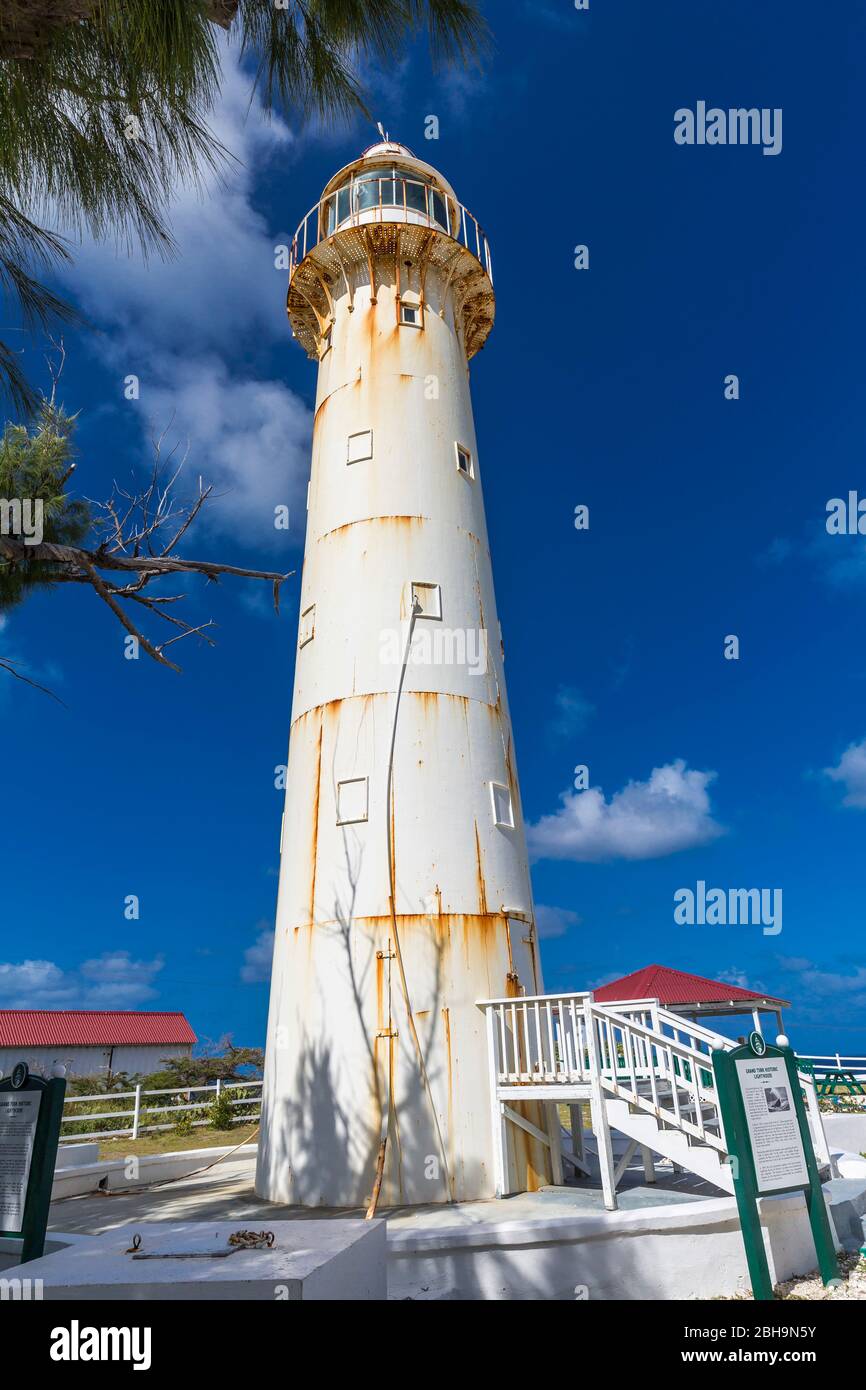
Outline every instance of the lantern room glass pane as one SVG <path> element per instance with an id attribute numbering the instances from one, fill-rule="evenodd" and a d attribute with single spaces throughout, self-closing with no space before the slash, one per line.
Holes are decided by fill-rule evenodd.
<path id="1" fill-rule="evenodd" d="M 430 210 L 429 214 L 434 222 L 447 231 L 448 221 L 445 200 L 442 194 L 434 189 L 430 189 Z"/>
<path id="2" fill-rule="evenodd" d="M 425 216 L 444 230 L 448 230 L 449 220 L 445 195 L 433 186 L 429 177 L 419 173 L 402 170 L 396 167 L 380 168 L 364 169 L 331 193 L 323 204 L 322 223 L 325 235 L 329 235 L 355 213 L 362 213 L 381 207 L 402 207 Z"/>
<path id="3" fill-rule="evenodd" d="M 354 180 L 354 206 L 356 211 L 365 211 L 380 206 L 380 201 L 386 205 L 392 205 L 394 201 L 393 184 L 393 172 L 389 169 L 376 168 L 362 171 Z"/>
<path id="4" fill-rule="evenodd" d="M 426 214 L 426 189 L 424 185 L 416 181 L 406 180 L 405 185 L 406 205 L 407 209 Z"/>

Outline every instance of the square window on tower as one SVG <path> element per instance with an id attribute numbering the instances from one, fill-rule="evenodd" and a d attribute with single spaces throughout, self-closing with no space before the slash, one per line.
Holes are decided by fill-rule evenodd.
<path id="1" fill-rule="evenodd" d="M 407 301 L 401 301 L 400 308 L 400 324 L 422 328 L 422 313 L 420 305 Z"/>
<path id="2" fill-rule="evenodd" d="M 458 471 L 466 477 L 474 480 L 474 469 L 472 455 L 470 451 L 459 443 L 455 442 L 456 462 Z"/>
<path id="3" fill-rule="evenodd" d="M 351 464 L 371 459 L 373 455 L 373 430 L 366 430 L 352 434 L 348 438 L 347 464 Z"/>
<path id="4" fill-rule="evenodd" d="M 303 647 L 312 640 L 315 634 L 315 618 L 316 608 L 314 603 L 301 613 L 299 625 L 299 648 Z"/>
<path id="5" fill-rule="evenodd" d="M 413 606 L 417 603 L 417 617 L 438 620 L 442 619 L 441 587 L 437 584 L 413 582 L 411 588 Z"/>
<path id="6" fill-rule="evenodd" d="M 514 816 L 512 799 L 509 787 L 495 782 L 490 783 L 493 820 L 495 825 L 506 828 L 514 828 Z"/>
<path id="7" fill-rule="evenodd" d="M 364 777 L 339 781 L 337 785 L 337 825 L 343 825 L 368 821 L 368 778 Z"/>

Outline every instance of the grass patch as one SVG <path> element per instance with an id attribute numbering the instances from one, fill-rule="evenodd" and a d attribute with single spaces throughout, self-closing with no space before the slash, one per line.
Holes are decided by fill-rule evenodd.
<path id="1" fill-rule="evenodd" d="M 234 1126 L 232 1131 L 207 1127 L 195 1128 L 190 1134 L 180 1135 L 172 1131 L 145 1135 L 134 1141 L 128 1137 L 99 1139 L 99 1161 L 134 1155 L 140 1156 L 181 1152 L 211 1147 L 232 1147 L 245 1141 L 255 1128 L 255 1122 Z"/>

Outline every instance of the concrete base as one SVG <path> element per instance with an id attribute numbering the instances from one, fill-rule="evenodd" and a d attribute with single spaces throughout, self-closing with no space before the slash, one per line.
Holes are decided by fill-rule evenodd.
<path id="1" fill-rule="evenodd" d="M 839 1178 L 866 1181 L 866 1158 L 856 1153 L 832 1150 L 831 1155 L 832 1165 L 835 1173 Z"/>
<path id="2" fill-rule="evenodd" d="M 825 1113 L 822 1117 L 826 1136 L 830 1148 L 855 1153 L 866 1153 L 866 1109 L 861 1113 L 843 1113 L 837 1114 Z"/>
<path id="3" fill-rule="evenodd" d="M 659 1165 L 656 1184 L 646 1184 L 640 1165 L 628 1170 L 618 1192 L 620 1211 L 604 1212 L 601 1192 L 591 1186 L 550 1189 L 500 1200 L 379 1212 L 387 1220 L 388 1296 L 393 1299 L 538 1300 L 608 1299 L 681 1300 L 729 1295 L 749 1286 L 735 1199 L 712 1191 L 688 1174 L 672 1175 Z M 211 1172 L 160 1188 L 113 1197 L 85 1196 L 52 1207 L 52 1240 L 70 1239 L 63 1232 L 93 1233 L 123 1222 L 123 1238 L 161 1218 L 168 1226 L 233 1222 L 231 1229 L 271 1229 L 288 1222 L 302 1239 L 308 1227 L 347 1223 L 347 1211 L 309 1213 L 306 1209 L 275 1207 L 255 1197 L 252 1184 L 253 1166 L 250 1157 L 236 1156 Z M 761 1213 L 771 1270 L 776 1281 L 813 1270 L 816 1260 L 802 1195 L 763 1199 Z"/>
<path id="4" fill-rule="evenodd" d="M 230 1234 L 250 1226 L 247 1222 L 135 1223 L 81 1241 L 19 1268 L 23 1277 L 42 1281 L 44 1300 L 157 1300 L 368 1301 L 385 1300 L 387 1292 L 385 1221 L 344 1220 L 315 1221 L 258 1223 L 252 1228 L 272 1230 L 276 1239 L 271 1249 L 226 1251 Z M 135 1235 L 141 1235 L 140 1255 L 154 1258 L 138 1258 L 129 1253 Z"/>
<path id="5" fill-rule="evenodd" d="M 443 1212 L 440 1220 L 427 1212 L 410 1223 L 403 1218 L 388 1222 L 389 1298 L 423 1300 L 690 1300 L 729 1296 L 751 1287 L 734 1198 L 641 1207 L 609 1213 L 574 1210 L 567 1216 L 568 1195 L 549 1208 L 551 1215 L 544 1219 L 540 1193 L 513 1199 L 514 1221 L 500 1209 L 512 1203 L 496 1203 L 498 1220 L 484 1221 L 481 1203 Z M 803 1195 L 797 1194 L 761 1199 L 759 1209 L 771 1276 L 774 1283 L 813 1269 L 817 1263 Z"/>
<path id="6" fill-rule="evenodd" d="M 224 1146 L 141 1156 L 122 1156 L 100 1161 L 82 1162 L 70 1167 L 61 1167 L 58 1159 L 52 1190 L 52 1201 L 102 1190 L 114 1192 L 187 1176 L 214 1163 L 232 1150 L 235 1146 L 228 1144 Z M 235 1150 L 238 1157 L 255 1157 L 256 1144 L 242 1145 Z M 217 1168 L 214 1173 L 218 1176 L 221 1170 Z"/>
<path id="7" fill-rule="evenodd" d="M 863 1176 L 851 1179 L 837 1178 L 826 1184 L 824 1190 L 828 1198 L 836 1232 L 842 1246 L 847 1251 L 858 1251 L 866 1242 L 866 1180 Z"/>
<path id="8" fill-rule="evenodd" d="M 10 1270 L 15 1276 L 19 1268 L 22 1246 L 20 1241 L 5 1237 L 0 1237 L 0 1276 Z M 45 1242 L 43 1257 L 68 1248 L 72 1244 L 88 1238 L 72 1233 L 63 1233 L 56 1237 L 50 1232 Z M 27 1266 L 21 1268 L 21 1279 L 26 1276 Z M 0 1292 L 0 1301 L 3 1297 L 2 1290 Z"/>
<path id="9" fill-rule="evenodd" d="M 62 1144 L 58 1147 L 55 1166 L 55 1171 L 63 1171 L 85 1165 L 97 1164 L 99 1157 L 99 1142 L 88 1143 L 82 1143 Z"/>

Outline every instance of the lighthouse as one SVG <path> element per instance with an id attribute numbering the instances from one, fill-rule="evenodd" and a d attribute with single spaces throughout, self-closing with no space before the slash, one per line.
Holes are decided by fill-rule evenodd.
<path id="1" fill-rule="evenodd" d="M 256 1191 L 271 1201 L 331 1206 L 444 1202 L 492 1196 L 495 1192 L 487 1040 L 478 1000 L 539 994 L 542 987 L 531 887 L 482 492 L 485 470 L 496 471 L 475 437 L 468 364 L 485 343 L 495 320 L 491 249 L 481 227 L 437 170 L 386 137 L 336 174 L 299 228 L 292 246 L 288 307 L 293 336 L 319 364 L 286 789 Z M 513 1170 L 530 1190 L 550 1179 L 542 1106 L 518 1105 L 529 1127 L 507 1125 Z"/>

